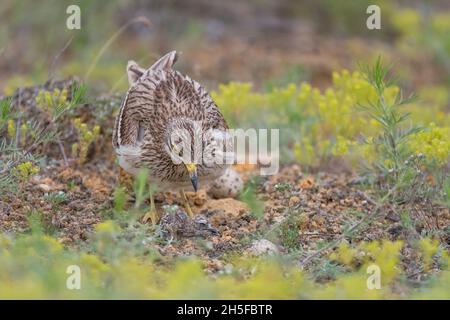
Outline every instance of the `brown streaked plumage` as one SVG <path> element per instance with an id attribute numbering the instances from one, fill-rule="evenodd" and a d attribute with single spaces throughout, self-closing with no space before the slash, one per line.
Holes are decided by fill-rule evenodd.
<path id="1" fill-rule="evenodd" d="M 203 187 L 223 173 L 227 165 L 210 163 L 210 156 L 223 152 L 223 144 L 224 134 L 228 127 L 221 113 L 206 90 L 197 82 L 171 68 L 177 60 L 177 51 L 171 51 L 161 58 L 147 70 L 141 68 L 133 61 L 128 61 L 127 70 L 130 87 L 126 95 L 116 119 L 113 137 L 113 145 L 119 159 L 120 166 L 126 171 L 135 175 L 139 169 L 144 167 L 150 169 L 150 179 L 158 186 L 161 191 L 170 190 L 182 190 L 193 186 L 197 188 L 196 178 L 198 178 L 199 187 Z M 186 152 L 191 154 L 191 158 L 198 161 L 194 164 L 190 161 L 185 161 Z M 195 139 L 201 143 L 202 148 L 197 148 L 194 144 Z"/>

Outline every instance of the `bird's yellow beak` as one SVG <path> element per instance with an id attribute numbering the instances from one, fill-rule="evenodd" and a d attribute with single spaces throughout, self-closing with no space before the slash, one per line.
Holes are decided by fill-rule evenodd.
<path id="1" fill-rule="evenodd" d="M 195 192 L 197 192 L 198 181 L 197 172 L 197 168 L 196 164 L 192 163 L 187 163 L 189 164 L 185 164 L 185 166 L 189 174 Z"/>

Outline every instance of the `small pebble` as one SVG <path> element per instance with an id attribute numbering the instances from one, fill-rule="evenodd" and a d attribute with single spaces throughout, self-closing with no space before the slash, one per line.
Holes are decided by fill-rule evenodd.
<path id="1" fill-rule="evenodd" d="M 52 189 L 49 185 L 45 184 L 39 184 L 38 187 L 41 191 L 46 192 L 50 192 Z"/>
<path id="2" fill-rule="evenodd" d="M 249 253 L 258 256 L 262 255 L 267 254 L 271 255 L 279 252 L 279 250 L 277 246 L 273 243 L 268 240 L 264 239 L 259 239 L 261 240 L 253 240 L 252 245 L 249 249 Z"/>
<path id="3" fill-rule="evenodd" d="M 292 196 L 289 200 L 289 207 L 291 207 L 299 203 L 300 202 L 300 198 L 297 196 Z"/>

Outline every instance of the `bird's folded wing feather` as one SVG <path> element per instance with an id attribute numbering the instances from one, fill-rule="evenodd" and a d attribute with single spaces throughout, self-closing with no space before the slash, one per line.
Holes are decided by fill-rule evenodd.
<path id="1" fill-rule="evenodd" d="M 169 121 L 179 117 L 186 117 L 203 122 L 203 129 L 211 128 L 224 130 L 228 127 L 221 113 L 206 90 L 197 82 L 189 77 L 171 69 L 177 58 L 175 51 L 167 54 L 159 60 L 142 75 L 129 90 L 123 102 L 116 120 L 113 139 L 113 143 L 115 148 L 121 145 L 135 145 L 143 135 L 144 131 L 156 138 L 162 135 Z"/>

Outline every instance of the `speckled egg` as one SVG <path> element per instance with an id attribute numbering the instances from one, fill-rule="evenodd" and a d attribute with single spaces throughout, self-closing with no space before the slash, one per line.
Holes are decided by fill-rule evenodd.
<path id="1" fill-rule="evenodd" d="M 239 175 L 234 169 L 228 168 L 223 175 L 216 180 L 211 186 L 208 192 L 212 197 L 217 199 L 224 198 L 234 198 L 239 195 L 242 190 L 243 186 L 243 181 Z"/>

